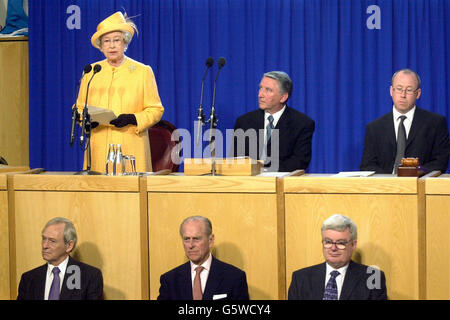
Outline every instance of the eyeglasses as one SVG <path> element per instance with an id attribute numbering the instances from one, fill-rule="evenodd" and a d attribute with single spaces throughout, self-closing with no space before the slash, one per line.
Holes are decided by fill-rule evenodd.
<path id="1" fill-rule="evenodd" d="M 113 43 L 114 45 L 118 45 L 124 40 L 120 38 L 115 38 L 113 39 L 103 39 L 102 41 L 102 45 L 105 46 L 109 46 Z"/>
<path id="2" fill-rule="evenodd" d="M 337 249 L 342 250 L 344 250 L 351 241 L 340 241 L 334 242 L 330 240 L 322 240 L 323 247 L 326 249 L 331 249 L 334 243 L 335 246 L 336 244 Z"/>
<path id="3" fill-rule="evenodd" d="M 417 91 L 419 89 L 414 90 L 410 88 L 404 89 L 400 87 L 395 87 L 394 90 L 396 93 L 401 94 L 404 92 L 406 92 L 406 95 L 414 95 Z"/>

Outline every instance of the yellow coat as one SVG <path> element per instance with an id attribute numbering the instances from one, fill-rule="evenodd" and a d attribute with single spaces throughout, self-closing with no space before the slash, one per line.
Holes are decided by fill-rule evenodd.
<path id="1" fill-rule="evenodd" d="M 104 126 L 100 125 L 91 131 L 91 170 L 105 173 L 109 144 L 121 144 L 123 155 L 134 155 L 136 159 L 136 167 L 138 172 L 145 172 L 152 171 L 151 156 L 148 133 L 148 129 L 160 120 L 164 111 L 159 95 L 153 71 L 150 66 L 145 65 L 127 57 L 120 67 L 113 67 L 105 60 L 96 63 L 103 67 L 93 78 L 89 86 L 88 105 L 111 109 L 117 117 L 121 114 L 135 114 L 138 126 L 128 125 L 122 128 L 117 128 L 111 125 Z M 81 114 L 85 104 L 87 84 L 93 75 L 92 71 L 83 77 L 77 102 L 78 112 Z M 86 169 L 86 151 L 84 162 L 84 168 Z"/>

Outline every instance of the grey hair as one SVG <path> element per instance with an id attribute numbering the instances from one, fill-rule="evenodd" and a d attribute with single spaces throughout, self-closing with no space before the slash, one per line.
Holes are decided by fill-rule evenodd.
<path id="1" fill-rule="evenodd" d="M 42 231 L 42 234 L 46 228 L 52 225 L 60 224 L 64 224 L 65 225 L 64 234 L 64 243 L 67 244 L 71 241 L 75 242 L 73 247 L 74 249 L 77 242 L 77 235 L 76 230 L 73 224 L 69 219 L 61 217 L 56 217 L 47 222 L 45 226 Z"/>
<path id="2" fill-rule="evenodd" d="M 205 225 L 205 230 L 206 234 L 208 237 L 211 236 L 212 232 L 212 225 L 211 221 L 207 218 L 202 216 L 190 216 L 183 220 L 183 221 L 180 226 L 179 232 L 180 232 L 181 237 L 183 237 L 183 227 L 185 223 L 192 221 L 203 221 Z"/>
<path id="3" fill-rule="evenodd" d="M 341 232 L 346 231 L 344 230 L 349 229 L 351 236 L 350 240 L 352 241 L 357 240 L 357 228 L 354 222 L 349 218 L 343 215 L 339 214 L 335 214 L 325 220 L 323 224 L 321 230 L 322 234 L 322 238 L 325 230 L 333 230 Z"/>
<path id="4" fill-rule="evenodd" d="M 288 100 L 292 93 L 293 87 L 292 81 L 288 74 L 282 71 L 272 71 L 270 72 L 264 73 L 264 77 L 272 78 L 273 79 L 277 81 L 279 89 L 280 94 L 288 93 Z"/>
<path id="5" fill-rule="evenodd" d="M 401 73 L 408 74 L 413 74 L 416 78 L 418 85 L 418 86 L 416 89 L 416 90 L 420 88 L 421 86 L 421 80 L 418 74 L 414 71 L 408 68 L 404 68 L 404 69 L 399 70 L 394 73 L 391 80 L 391 85 L 393 85 L 394 78 L 395 78 L 397 74 Z"/>

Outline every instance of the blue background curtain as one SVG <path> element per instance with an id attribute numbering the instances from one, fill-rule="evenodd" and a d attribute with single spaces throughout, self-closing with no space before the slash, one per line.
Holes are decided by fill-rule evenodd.
<path id="1" fill-rule="evenodd" d="M 285 70 L 293 80 L 294 90 L 288 104 L 316 120 L 316 130 L 314 134 L 312 160 L 308 171 L 329 173 L 342 171 L 359 170 L 366 124 L 393 109 L 389 89 L 392 74 L 398 69 L 408 67 L 418 72 L 422 80 L 422 95 L 416 105 L 450 118 L 450 1 L 446 0 L 321 0 L 69 0 L 29 0 L 30 112 L 30 166 L 55 171 L 78 171 L 82 169 L 82 155 L 77 138 L 73 149 L 69 145 L 71 118 L 71 107 L 76 98 L 76 88 L 84 66 L 104 58 L 101 52 L 91 46 L 90 39 L 100 21 L 116 11 L 123 10 L 132 17 L 140 33 L 133 38 L 126 55 L 151 66 L 155 73 L 161 99 L 165 108 L 163 118 L 189 131 L 194 139 L 194 124 L 200 99 L 201 82 L 207 57 L 226 57 L 226 64 L 219 74 L 215 105 L 219 121 L 218 128 L 225 135 L 225 130 L 233 128 L 235 119 L 241 114 L 258 108 L 257 96 L 259 83 L 264 72 L 275 70 Z M 204 102 L 205 115 L 209 116 L 215 75 L 218 69 L 216 63 L 206 78 Z M 374 11 L 368 10 L 373 4 L 379 8 L 379 29 L 368 29 Z M 76 25 L 73 15 L 79 9 L 79 28 L 71 29 L 70 25 Z"/>

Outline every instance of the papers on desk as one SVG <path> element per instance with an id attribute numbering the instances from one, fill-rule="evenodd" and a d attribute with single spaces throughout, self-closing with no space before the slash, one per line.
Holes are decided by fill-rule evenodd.
<path id="1" fill-rule="evenodd" d="M 97 122 L 102 125 L 109 125 L 110 121 L 117 118 L 113 111 L 108 109 L 99 107 L 91 106 L 87 106 L 88 110 L 88 112 L 91 118 L 91 122 Z"/>
<path id="2" fill-rule="evenodd" d="M 333 177 L 367 177 L 372 175 L 375 174 L 375 171 L 349 171 L 347 172 L 340 172 L 337 174 L 331 176 Z"/>

